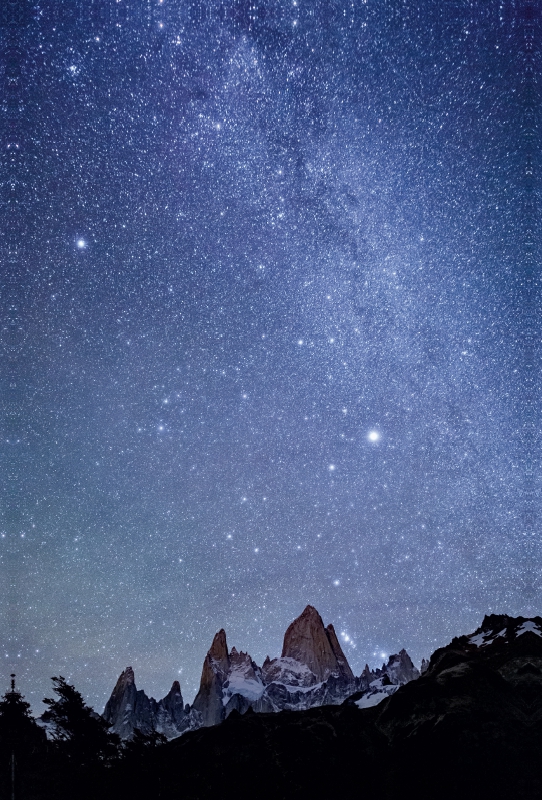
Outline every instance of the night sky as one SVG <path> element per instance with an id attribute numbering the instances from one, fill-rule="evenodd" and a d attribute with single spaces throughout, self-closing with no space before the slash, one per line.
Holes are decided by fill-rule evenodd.
<path id="1" fill-rule="evenodd" d="M 532 126 L 537 84 L 528 44 L 535 3 L 453 0 L 133 0 L 20 2 L 20 16 L 4 25 L 13 46 L 7 58 L 9 124 L 3 137 L 11 178 L 4 294 L 10 309 L 3 350 L 6 432 L 2 551 L 4 685 L 14 667 L 21 689 L 37 712 L 53 675 L 63 674 L 100 712 L 122 668 L 133 665 L 138 687 L 160 698 L 178 677 L 186 702 L 195 697 L 203 658 L 216 631 L 224 626 L 230 647 L 247 650 L 257 662 L 280 654 L 284 629 L 311 602 L 336 627 L 355 673 L 405 646 L 416 663 L 456 635 L 473 631 L 488 612 L 530 615 L 541 612 L 540 539 L 536 526 L 533 354 L 531 333 L 538 328 L 532 285 Z"/>

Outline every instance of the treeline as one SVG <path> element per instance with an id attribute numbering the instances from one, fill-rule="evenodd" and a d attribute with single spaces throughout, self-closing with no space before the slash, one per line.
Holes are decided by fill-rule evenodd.
<path id="1" fill-rule="evenodd" d="M 114 797 L 144 797 L 155 798 L 160 796 L 160 770 L 158 760 L 159 747 L 166 742 L 166 738 L 156 732 L 146 736 L 137 731 L 131 741 L 124 742 L 110 730 L 104 719 L 85 703 L 81 694 L 61 676 L 53 678 L 53 697 L 44 699 L 47 709 L 42 718 L 48 727 L 48 735 L 32 716 L 30 706 L 16 688 L 12 675 L 11 689 L 0 699 L 0 797 L 18 800 L 91 800 L 107 800 Z"/>

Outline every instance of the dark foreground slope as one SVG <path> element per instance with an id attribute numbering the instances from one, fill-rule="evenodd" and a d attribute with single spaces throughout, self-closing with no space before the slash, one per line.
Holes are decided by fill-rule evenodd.
<path id="1" fill-rule="evenodd" d="M 359 798 L 441 800 L 542 798 L 542 618 L 527 619 L 493 615 L 485 618 L 482 627 L 470 636 L 459 637 L 433 654 L 427 671 L 373 708 L 358 708 L 356 694 L 340 706 L 324 706 L 301 711 L 284 711 L 277 713 L 233 712 L 222 724 L 193 731 L 162 745 L 160 735 L 136 736 L 106 758 L 98 747 L 88 747 L 89 719 L 83 727 L 86 736 L 53 743 L 27 734 L 32 726 L 25 703 L 14 690 L 6 696 L 0 718 L 0 796 L 10 796 L 10 752 L 17 752 L 17 800 L 191 800 L 224 800 L 241 797 L 280 800 L 286 798 Z M 79 714 L 93 715 L 85 706 Z M 19 719 L 19 730 L 9 719 Z"/>
<path id="2" fill-rule="evenodd" d="M 223 725 L 190 733 L 160 748 L 158 771 L 151 779 L 154 795 L 139 782 L 140 796 L 159 796 L 165 800 L 176 798 L 210 798 L 239 795 L 275 798 L 343 796 L 351 797 L 486 798 L 542 798 L 542 620 L 494 616 L 485 618 L 483 625 L 473 636 L 455 639 L 450 645 L 435 652 L 426 673 L 373 709 L 359 710 L 352 700 L 341 706 L 275 714 L 232 714 Z M 138 795 L 134 783 L 125 797 Z"/>

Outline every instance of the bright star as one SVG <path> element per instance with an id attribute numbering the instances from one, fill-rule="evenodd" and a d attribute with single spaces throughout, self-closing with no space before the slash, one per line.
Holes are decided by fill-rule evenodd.
<path id="1" fill-rule="evenodd" d="M 81 239 L 78 239 L 76 243 L 78 248 L 80 249 L 84 249 L 86 246 L 86 242 L 84 239 L 80 238 Z"/>
<path id="2" fill-rule="evenodd" d="M 380 433 L 376 430 L 370 430 L 368 434 L 368 439 L 373 442 L 379 441 L 380 437 Z"/>

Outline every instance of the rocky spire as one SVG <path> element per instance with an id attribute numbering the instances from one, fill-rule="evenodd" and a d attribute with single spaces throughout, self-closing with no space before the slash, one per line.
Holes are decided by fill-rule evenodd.
<path id="1" fill-rule="evenodd" d="M 123 738 L 129 738 L 136 727 L 144 733 L 148 733 L 154 729 L 154 718 L 157 704 L 153 698 L 149 698 L 142 690 L 138 691 L 135 684 L 135 677 L 132 667 L 127 667 L 120 675 L 113 691 L 104 709 L 103 717 L 111 726 L 112 730 Z"/>
<path id="2" fill-rule="evenodd" d="M 185 708 L 179 682 L 175 679 L 168 694 L 162 699 L 158 703 L 155 716 L 155 726 L 156 730 L 165 735 L 168 739 L 176 737 L 189 726 L 189 722 Z"/>
<path id="3" fill-rule="evenodd" d="M 223 673 L 227 673 L 230 666 L 230 659 L 227 646 L 226 634 L 223 628 L 214 637 L 211 647 L 208 652 L 208 656 Z"/>
<path id="4" fill-rule="evenodd" d="M 354 675 L 343 652 L 335 632 L 333 625 L 330 623 L 325 629 L 333 652 L 336 658 L 339 674 L 342 677 L 350 681 L 354 681 Z"/>
<path id="5" fill-rule="evenodd" d="M 117 681 L 110 697 L 106 704 L 103 715 L 106 721 L 112 725 L 115 731 L 121 733 L 117 728 L 121 722 L 122 718 L 125 716 L 126 706 L 133 708 L 137 691 L 135 684 L 135 678 L 133 668 L 129 665 L 120 675 Z"/>
<path id="6" fill-rule="evenodd" d="M 320 616 L 315 608 L 308 605 L 299 617 L 291 623 L 285 634 L 281 658 L 291 658 L 309 668 L 319 682 L 326 680 L 331 674 L 353 680 L 353 674 L 343 653 L 332 625 L 326 629 Z"/>
<path id="7" fill-rule="evenodd" d="M 133 669 L 130 665 L 121 673 L 119 677 L 115 686 L 112 694 L 116 695 L 124 693 L 130 685 L 135 685 L 135 677 Z"/>
<path id="8" fill-rule="evenodd" d="M 184 722 L 185 713 L 184 704 L 179 682 L 175 679 L 169 692 L 158 704 L 159 710 L 163 709 L 166 717 L 170 718 L 174 724 L 179 725 Z"/>
<path id="9" fill-rule="evenodd" d="M 103 717 L 110 725 L 112 730 L 123 739 L 130 739 L 136 729 L 146 734 L 156 731 L 163 734 L 169 739 L 175 738 L 188 729 L 201 727 L 201 719 L 198 713 L 184 707 L 179 681 L 175 680 L 168 694 L 158 702 L 153 698 L 146 695 L 144 691 L 136 688 L 133 669 L 129 666 L 121 674 L 105 707 Z"/>
<path id="10" fill-rule="evenodd" d="M 230 664 L 225 631 L 221 629 L 215 636 L 204 661 L 199 690 L 192 707 L 202 715 L 203 725 L 208 726 L 217 724 L 224 719 L 223 690 L 223 684 L 227 680 Z"/>

